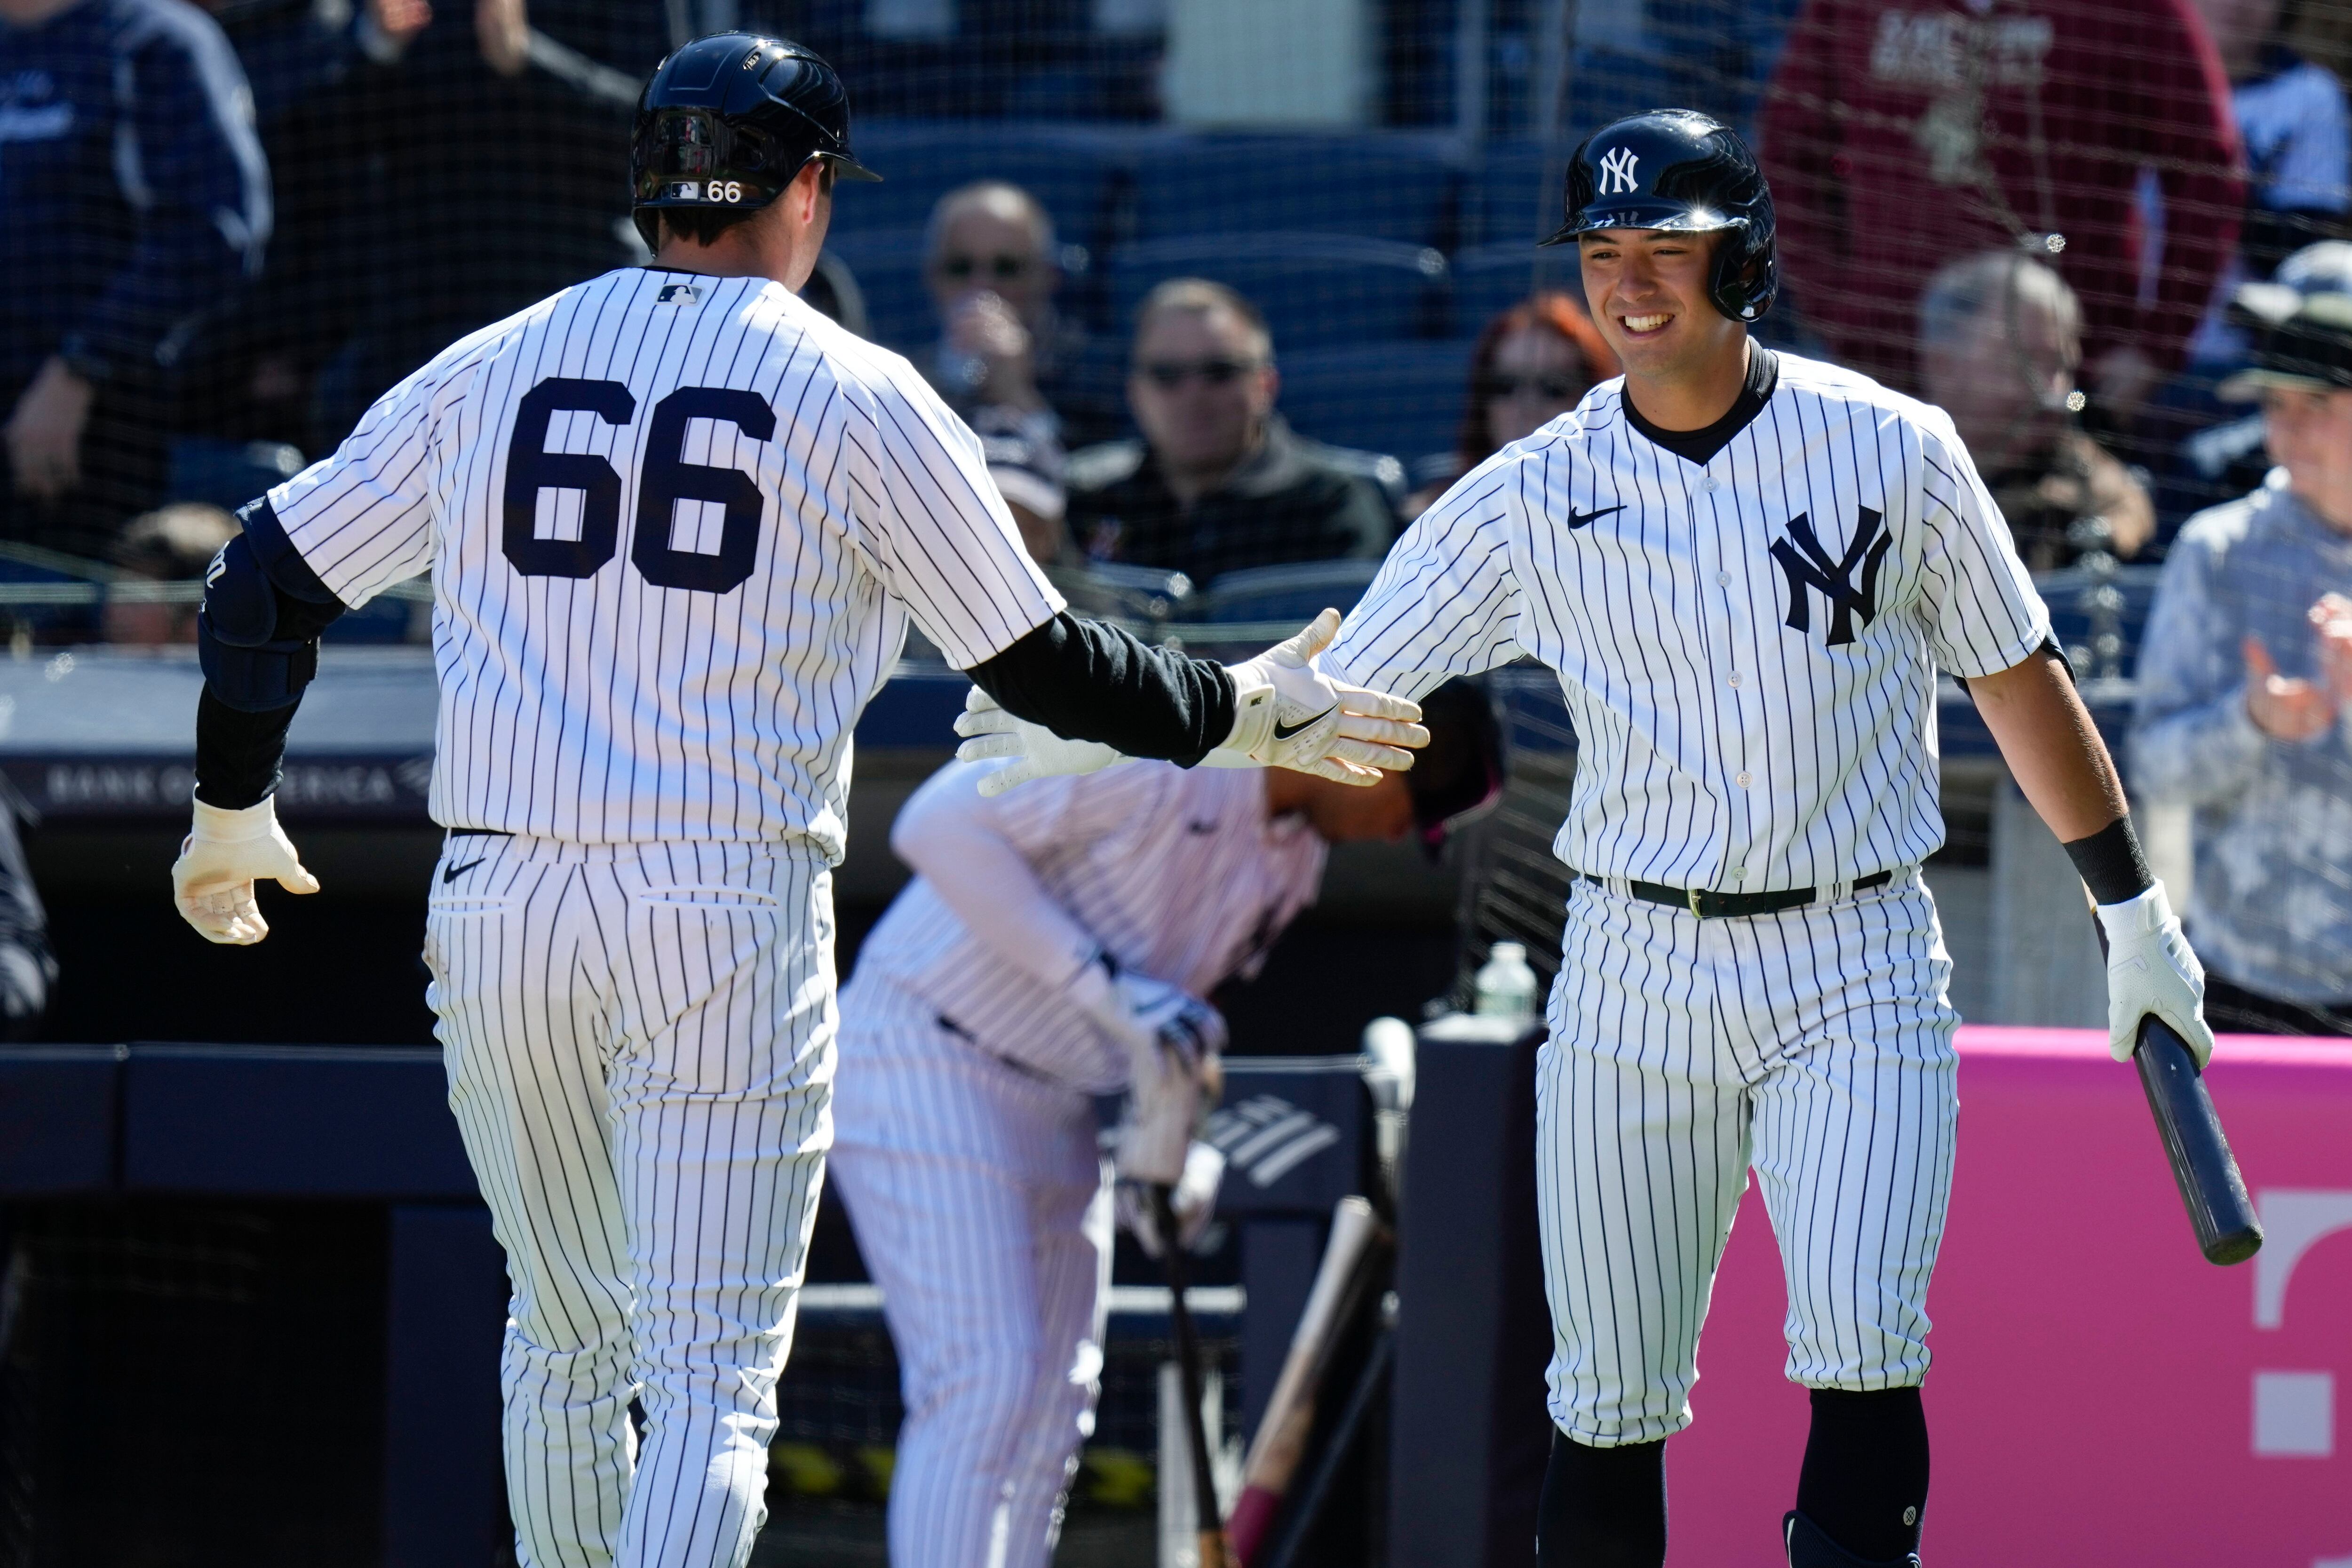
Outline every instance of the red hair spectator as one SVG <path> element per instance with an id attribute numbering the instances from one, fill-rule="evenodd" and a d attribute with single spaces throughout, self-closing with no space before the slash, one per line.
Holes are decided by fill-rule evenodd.
<path id="1" fill-rule="evenodd" d="M 1469 392 L 1450 470 L 1408 500 L 1407 515 L 1416 515 L 1437 499 L 1452 481 L 1505 446 L 1528 436 L 1576 405 L 1594 384 L 1620 373 L 1616 358 L 1573 298 L 1562 291 L 1543 291 L 1496 315 L 1482 331 L 1471 354 Z"/>

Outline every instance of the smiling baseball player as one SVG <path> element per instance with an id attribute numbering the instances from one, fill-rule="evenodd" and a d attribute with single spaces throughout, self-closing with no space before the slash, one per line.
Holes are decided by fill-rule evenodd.
<path id="1" fill-rule="evenodd" d="M 256 502 L 207 577 L 194 829 L 173 872 L 178 907 L 212 941 L 260 941 L 255 880 L 316 889 L 273 816 L 283 742 L 326 624 L 396 580 L 432 570 L 440 702 L 429 810 L 450 835 L 431 889 L 425 950 L 456 1115 L 507 1255 L 512 1291 L 502 1364 L 508 1493 L 523 1566 L 742 1563 L 762 1519 L 766 1454 L 827 1143 L 835 1017 L 831 870 L 842 853 L 852 727 L 898 656 L 909 617 L 1011 711 L 1147 756 L 1287 766 L 1367 785 L 1423 739 L 1410 702 L 1343 691 L 1308 667 L 1337 618 L 1229 671 L 1070 617 L 1029 561 L 973 437 L 903 360 L 856 340 L 796 299 L 820 252 L 835 177 L 873 178 L 850 154 L 845 92 L 830 67 L 795 44 L 733 33 L 696 40 L 664 61 L 642 97 L 631 156 L 636 214 L 656 259 L 590 280 L 458 342 L 383 395 L 337 452 Z"/>
<path id="2" fill-rule="evenodd" d="M 895 1568 L 1043 1568 L 1052 1558 L 1065 1490 L 1094 1408 L 1110 1258 L 1110 1189 L 1097 1152 L 1092 1096 L 1133 1090 L 1115 1163 L 1122 1179 L 1178 1185 L 1189 1227 L 1205 1225 L 1218 1157 L 1205 1144 L 1185 1158 L 1225 1030 L 1204 997 L 1230 976 L 1254 974 L 1276 937 L 1318 891 L 1328 844 L 1419 836 L 1433 851 L 1451 824 L 1496 799 L 1502 783 L 1499 731 L 1483 692 L 1459 682 L 1429 694 L 1430 743 L 1411 772 L 1363 791 L 1294 773 L 1251 773 L 1139 763 L 983 796 L 986 764 L 952 763 L 915 794 L 895 825 L 892 845 L 918 874 L 870 934 L 844 994 L 834 1170 L 900 1357 L 905 1409 L 890 1495 L 890 1556 Z"/>
<path id="3" fill-rule="evenodd" d="M 1965 679 L 2022 791 L 2075 858 L 2110 938 L 2111 1048 L 2127 1058 L 2140 1016 L 2157 1012 L 2208 1056 L 2200 969 L 2139 852 L 2114 768 L 2049 639 L 2047 615 L 1948 416 L 1850 372 L 1763 349 L 1748 336 L 1777 289 L 1770 195 L 1740 138 L 1704 115 L 1669 110 L 1601 129 L 1570 161 L 1564 241 L 1579 245 L 1591 314 L 1626 369 L 1569 413 L 1470 471 L 1401 539 L 1322 665 L 1343 679 L 1410 694 L 1528 653 L 1557 670 L 1580 744 L 1575 800 L 1555 850 L 1576 871 L 1538 1074 L 1538 1200 L 1555 1342 L 1549 1406 L 1558 1431 L 1540 1513 L 1539 1561 L 1552 1568 L 1659 1568 L 1666 1551 L 1663 1440 L 1688 1424 L 1700 1320 L 1751 1163 L 1780 1244 L 1789 1292 L 1787 1375 L 1811 1390 L 1812 1427 L 1782 1543 L 1794 1568 L 1914 1563 L 1927 1486 L 1926 1294 L 1944 1222 L 1956 1124 L 1949 964 L 1919 864 L 1941 844 L 1935 726 L 1937 668 Z"/>

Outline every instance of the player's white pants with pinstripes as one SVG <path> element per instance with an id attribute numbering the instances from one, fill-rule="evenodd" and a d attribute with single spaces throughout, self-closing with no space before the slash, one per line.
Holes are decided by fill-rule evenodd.
<path id="1" fill-rule="evenodd" d="M 776 1382 L 787 1355 L 826 1148 L 835 1013 L 830 872 L 818 851 L 795 846 L 700 843 L 587 846 L 524 838 L 452 837 L 432 889 L 425 947 L 457 1122 L 507 1256 L 511 1293 L 501 1371 L 508 1490 L 522 1568 L 742 1564 L 763 1518 L 767 1449 L 776 1426 Z M 627 1409 L 635 1397 L 646 1418 L 640 1449 Z"/>
<path id="2" fill-rule="evenodd" d="M 833 1171 L 867 1267 L 879 1286 L 900 1364 L 904 1409 L 888 1509 L 892 1568 L 1047 1568 L 1058 1535 L 1064 1497 L 1098 1392 L 1112 1238 L 1109 1191 L 1097 1147 L 1095 1114 L 1087 1097 L 991 1056 L 941 1026 L 937 1010 L 895 986 L 853 979 L 845 993 Z"/>
<path id="3" fill-rule="evenodd" d="M 1920 1384 L 1928 1367 L 1925 1298 L 1945 1222 L 1957 1112 L 1954 1012 L 1946 998 L 1950 967 L 1930 896 L 1916 870 L 1883 888 L 1767 916 L 1706 920 L 1578 879 L 1570 897 L 1562 957 L 1538 1071 L 1538 1204 L 1555 1347 L 1549 1375 L 1550 1415 L 1569 1436 L 1598 1447 L 1661 1439 L 1688 1425 L 1700 1325 L 1751 1161 L 1780 1247 L 1788 1291 L 1786 1375 L 1805 1386 L 1868 1390 Z"/>

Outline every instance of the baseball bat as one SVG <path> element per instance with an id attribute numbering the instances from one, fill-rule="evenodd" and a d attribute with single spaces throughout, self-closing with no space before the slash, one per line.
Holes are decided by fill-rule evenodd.
<path id="1" fill-rule="evenodd" d="M 2217 1266 L 2243 1262 L 2258 1252 L 2264 1236 L 2214 1105 L 2189 1047 L 2169 1025 L 2152 1013 L 2139 1019 L 2133 1058 L 2168 1163 L 2203 1257 Z M 2109 942 L 2094 910 L 2093 921 L 2103 960 L 2108 956 Z"/>
<path id="2" fill-rule="evenodd" d="M 1349 1196 L 1336 1205 L 1330 1237 L 1281 1371 L 1245 1458 L 1242 1488 L 1229 1523 L 1230 1537 L 1244 1568 L 1258 1560 L 1312 1435 L 1318 1393 L 1353 1309 L 1370 1278 L 1382 1230 L 1369 1202 L 1361 1196 Z"/>
<path id="3" fill-rule="evenodd" d="M 2211 1263 L 2226 1267 L 2252 1258 L 2262 1246 L 2264 1235 L 2208 1089 L 2189 1047 L 2165 1021 L 2151 1014 L 2141 1018 L 2133 1058 L 2177 1184 L 2203 1256 Z"/>
<path id="4" fill-rule="evenodd" d="M 1169 1185 L 1153 1184 L 1149 1192 L 1162 1247 L 1165 1270 L 1171 1291 L 1171 1313 L 1177 1342 L 1196 1516 L 1198 1568 L 1233 1568 L 1235 1562 L 1224 1531 L 1211 1464 L 1211 1453 L 1202 1416 L 1203 1388 L 1202 1363 L 1199 1340 L 1186 1298 L 1188 1272 Z"/>
<path id="5" fill-rule="evenodd" d="M 1264 1568 L 1295 1568 L 1332 1494 L 1343 1466 L 1355 1448 L 1391 1370 L 1394 1348 L 1394 1330 L 1381 1330 L 1313 1471 L 1284 1519 L 1284 1526 L 1268 1551 Z"/>

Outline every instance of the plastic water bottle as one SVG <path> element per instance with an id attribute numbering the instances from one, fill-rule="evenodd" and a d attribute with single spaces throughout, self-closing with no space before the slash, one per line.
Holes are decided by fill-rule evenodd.
<path id="1" fill-rule="evenodd" d="M 1479 1016 L 1498 1016 L 1523 1024 L 1534 1020 L 1539 980 L 1527 960 L 1523 944 L 1500 941 L 1492 945 L 1488 961 L 1478 970 L 1474 979 L 1475 1010 Z"/>

